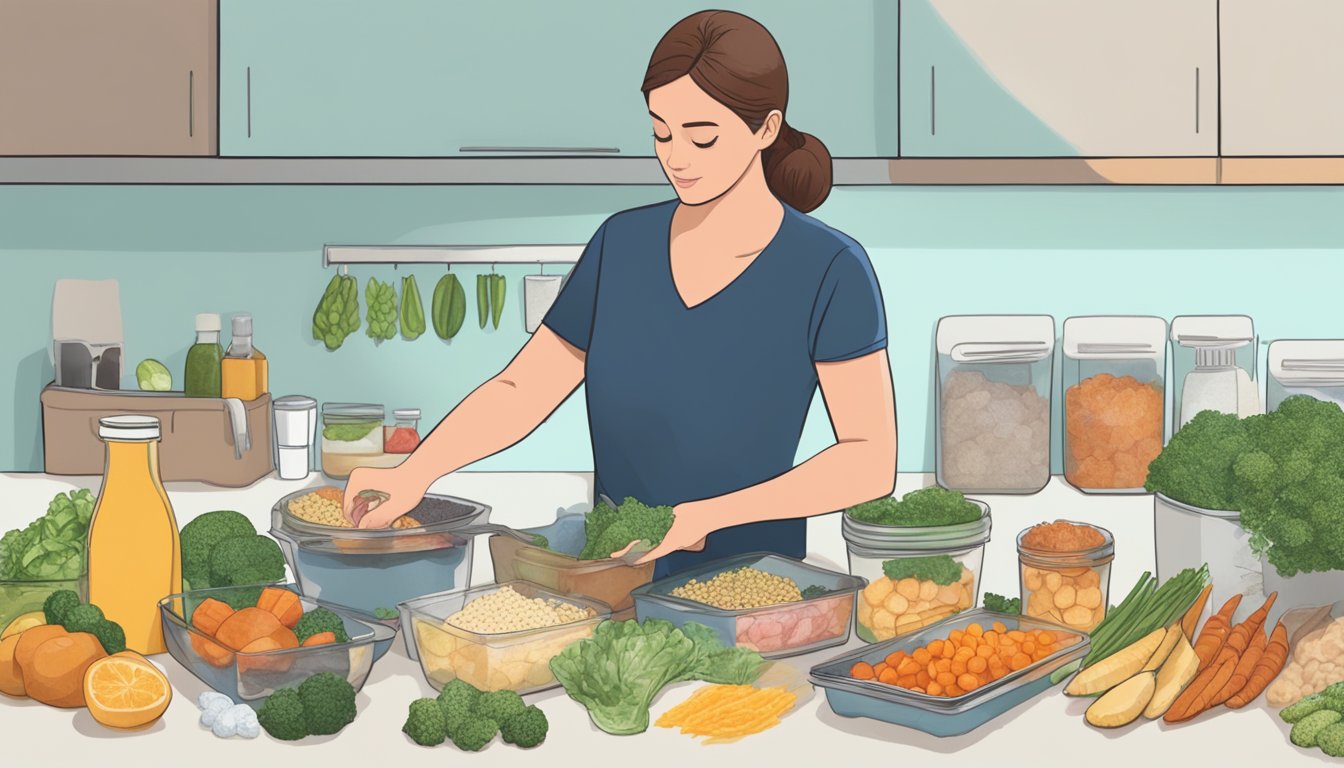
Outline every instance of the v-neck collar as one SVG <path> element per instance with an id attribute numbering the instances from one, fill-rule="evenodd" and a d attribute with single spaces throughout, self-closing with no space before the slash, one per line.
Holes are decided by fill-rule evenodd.
<path id="1" fill-rule="evenodd" d="M 671 242 L 672 228 L 675 212 L 681 203 L 675 199 L 669 207 L 665 236 L 663 240 L 663 253 L 662 264 L 668 285 L 675 300 L 683 311 L 690 312 L 706 306 L 727 292 L 740 282 L 771 252 L 785 228 L 792 213 L 790 207 L 781 201 L 783 212 L 778 228 L 766 245 L 741 272 L 721 288 L 703 300 L 693 305 L 687 304 L 677 285 L 671 261 Z"/>

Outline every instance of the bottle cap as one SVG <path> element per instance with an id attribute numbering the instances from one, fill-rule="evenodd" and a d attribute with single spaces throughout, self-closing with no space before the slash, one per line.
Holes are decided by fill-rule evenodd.
<path id="1" fill-rule="evenodd" d="M 253 335 L 252 324 L 252 316 L 248 313 L 235 314 L 232 318 L 232 334 L 235 336 L 249 336 Z"/>
<path id="2" fill-rule="evenodd" d="M 394 419 L 398 421 L 409 420 L 417 420 L 421 418 L 421 411 L 417 408 L 408 408 L 404 409 L 394 409 L 393 414 Z"/>
<path id="3" fill-rule="evenodd" d="M 1221 368 L 1232 367 L 1236 365 L 1236 348 L 1228 346 L 1215 346 L 1211 347 L 1197 347 L 1195 351 L 1196 367 L 1217 367 Z"/>
<path id="4" fill-rule="evenodd" d="M 221 324 L 220 315 L 216 313 L 204 313 L 196 315 L 196 332 L 219 332 L 221 329 Z"/>
<path id="5" fill-rule="evenodd" d="M 99 423 L 99 437 L 105 440 L 156 440 L 160 438 L 160 421 L 155 417 L 144 415 L 117 415 L 100 418 Z"/>

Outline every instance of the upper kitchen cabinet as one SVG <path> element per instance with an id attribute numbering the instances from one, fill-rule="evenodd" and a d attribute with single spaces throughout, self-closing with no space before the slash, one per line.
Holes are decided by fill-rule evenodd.
<path id="1" fill-rule="evenodd" d="M 901 155 L 915 157 L 1146 157 L 1213 156 L 1217 154 L 1217 0 L 1014 0 L 902 0 L 900 57 Z"/>
<path id="2" fill-rule="evenodd" d="M 1226 156 L 1303 156 L 1344 155 L 1344 50 L 1339 43 L 1344 37 L 1344 4 L 1336 0 L 1222 0 L 1221 12 L 1222 58 L 1222 151 Z"/>
<path id="3" fill-rule="evenodd" d="M 221 0 L 221 154 L 239 156 L 439 156 L 528 155 L 653 156 L 652 128 L 640 87 L 652 49 L 670 24 L 703 6 L 686 0 L 649 4 L 626 0 L 453 2 L 438 0 Z M 896 19 L 881 0 L 842 0 L 823 12 L 805 0 L 749 0 L 725 4 L 753 15 L 773 31 L 785 52 L 793 82 L 789 117 L 800 129 L 817 134 L 837 155 L 895 154 L 894 73 L 881 88 L 875 81 L 876 18 Z M 891 119 L 881 119 L 880 92 L 891 104 Z"/>
<path id="4" fill-rule="evenodd" d="M 216 0 L 0 0 L 0 155 L 210 155 L 215 153 Z"/>

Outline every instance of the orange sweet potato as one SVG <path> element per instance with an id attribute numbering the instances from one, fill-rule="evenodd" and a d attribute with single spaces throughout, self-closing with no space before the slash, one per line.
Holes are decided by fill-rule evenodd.
<path id="1" fill-rule="evenodd" d="M 10 696 L 22 697 L 26 695 L 21 669 L 15 659 L 15 649 L 22 635 L 17 634 L 0 640 L 0 692 Z"/>
<path id="2" fill-rule="evenodd" d="M 238 656 L 238 667 L 240 674 L 256 671 L 285 672 L 291 668 L 294 658 L 292 654 L 270 654 L 266 652 L 295 648 L 299 646 L 296 635 L 283 627 L 280 631 L 266 637 L 255 640 L 246 646 Z M 254 656 L 249 654 L 260 654 Z"/>
<path id="3" fill-rule="evenodd" d="M 225 603 L 212 598 L 207 598 L 192 612 L 191 623 L 194 628 L 206 634 L 214 636 L 222 623 L 235 613 L 234 609 Z"/>
<path id="4" fill-rule="evenodd" d="M 255 641 L 271 636 L 284 628 L 277 617 L 264 609 L 252 607 L 240 610 L 229 616 L 219 627 L 215 635 L 216 639 L 226 647 L 236 650 L 242 650 Z"/>
<path id="5" fill-rule="evenodd" d="M 278 619 L 283 626 L 293 629 L 303 614 L 303 609 L 298 596 L 293 592 L 285 589 L 269 587 L 263 590 L 255 607 L 268 611 Z"/>
<path id="6" fill-rule="evenodd" d="M 14 650 L 14 662 L 21 669 L 30 665 L 34 653 L 40 645 L 50 639 L 68 634 L 63 627 L 56 625 L 40 625 L 22 632 Z"/>
<path id="7" fill-rule="evenodd" d="M 23 669 L 24 683 L 28 696 L 35 700 L 54 707 L 77 708 L 85 705 L 83 682 L 85 671 L 96 661 L 107 656 L 98 638 L 88 633 L 71 633 L 51 638 L 39 645 L 33 652 L 28 664 Z"/>
<path id="8" fill-rule="evenodd" d="M 226 667 L 234 661 L 234 654 L 228 649 L 201 634 L 191 633 L 191 645 L 194 652 L 203 660 L 210 665 L 221 668 Z"/>
<path id="9" fill-rule="evenodd" d="M 316 633 L 308 637 L 302 644 L 305 647 L 316 646 L 336 643 L 336 637 L 334 632 L 324 632 Z"/>

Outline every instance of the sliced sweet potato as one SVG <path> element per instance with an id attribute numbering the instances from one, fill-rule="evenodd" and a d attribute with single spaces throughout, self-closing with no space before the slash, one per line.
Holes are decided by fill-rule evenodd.
<path id="1" fill-rule="evenodd" d="M 268 587 L 263 590 L 256 606 L 269 612 L 277 618 L 283 626 L 293 629 L 303 614 L 303 609 L 298 595 L 289 590 L 272 587 Z"/>
<path id="2" fill-rule="evenodd" d="M 235 612 L 221 623 L 214 637 L 226 647 L 236 650 L 242 650 L 255 641 L 269 637 L 284 628 L 277 617 L 263 609 L 252 607 Z"/>
<path id="3" fill-rule="evenodd" d="M 227 619 L 235 613 L 234 609 L 225 603 L 209 597 L 201 603 L 192 613 L 191 622 L 192 626 L 199 631 L 212 636 L 216 635 L 219 628 Z"/>
<path id="4" fill-rule="evenodd" d="M 336 639 L 335 632 L 324 632 L 316 633 L 308 637 L 302 644 L 305 647 L 316 646 L 335 643 Z"/>
<path id="5" fill-rule="evenodd" d="M 267 652 L 299 647 L 295 634 L 282 628 L 281 632 L 253 641 L 237 656 L 239 673 L 246 673 L 255 671 L 284 672 L 291 668 L 295 657 L 291 654 L 268 654 Z M 263 654 L 254 656 L 248 654 Z"/>
<path id="6" fill-rule="evenodd" d="M 10 696 L 22 697 L 26 695 L 21 669 L 15 659 L 15 651 L 22 634 L 15 634 L 0 640 L 0 692 Z"/>
<path id="7" fill-rule="evenodd" d="M 212 666 L 222 668 L 229 666 L 234 661 L 234 655 L 231 651 L 220 644 L 200 634 L 192 633 L 191 638 L 191 646 L 196 655 Z"/>

